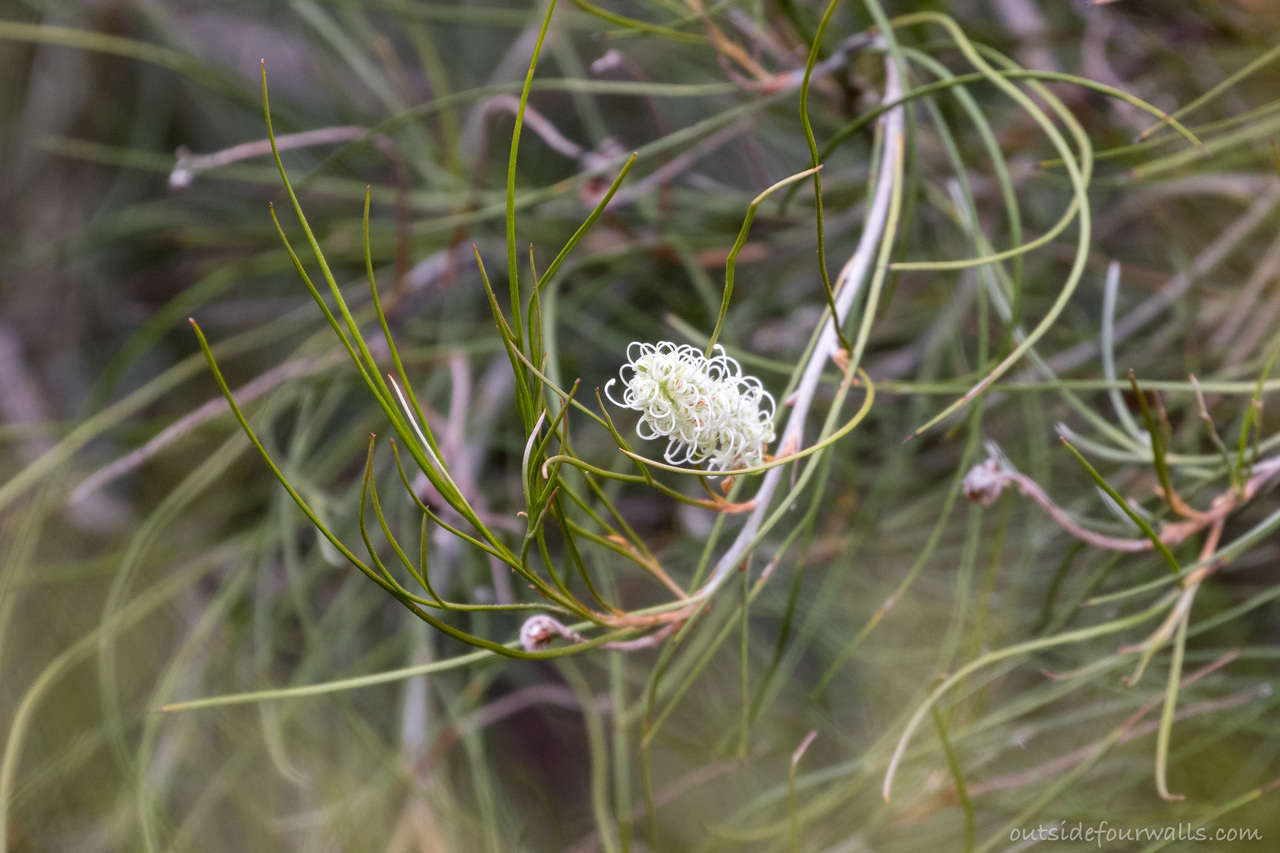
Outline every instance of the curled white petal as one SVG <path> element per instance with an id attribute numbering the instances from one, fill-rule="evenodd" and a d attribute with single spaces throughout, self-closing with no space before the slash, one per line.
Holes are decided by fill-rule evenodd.
<path id="1" fill-rule="evenodd" d="M 664 458 L 672 465 L 695 465 L 703 463 L 716 470 L 761 464 L 766 447 L 775 440 L 772 422 L 776 408 L 774 399 L 756 377 L 742 374 L 741 365 L 717 345 L 709 357 L 696 347 L 664 341 L 655 343 L 633 342 L 627 346 L 627 362 L 619 369 L 619 377 L 606 383 L 605 394 L 614 405 L 641 413 L 636 429 L 641 439 L 668 438 Z M 611 389 L 618 382 L 623 390 L 616 397 Z"/>

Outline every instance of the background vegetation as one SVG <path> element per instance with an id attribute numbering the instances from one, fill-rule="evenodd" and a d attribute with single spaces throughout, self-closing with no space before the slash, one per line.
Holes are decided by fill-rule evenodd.
<path id="1" fill-rule="evenodd" d="M 681 634 L 652 648 L 523 661 L 478 652 L 431 629 L 342 559 L 272 477 L 225 406 L 186 318 L 197 317 L 257 435 L 324 524 L 356 544 L 368 436 L 389 426 L 298 278 L 267 209 L 290 210 L 265 140 L 258 60 L 267 59 L 276 134 L 296 135 L 283 157 L 335 276 L 362 321 L 371 321 L 361 229 L 366 184 L 371 186 L 370 253 L 401 355 L 460 487 L 495 532 L 519 542 L 527 429 L 471 245 L 505 295 L 506 176 L 513 115 L 547 7 L 371 0 L 8 2 L 0 12 L 0 593 L 1 847 L 17 850 L 1007 849 L 1012 828 L 1059 823 L 1257 828 L 1263 850 L 1278 837 L 1276 495 L 1244 484 L 1275 452 L 1265 410 L 1280 307 L 1278 5 L 1267 0 L 1084 3 L 978 0 L 951 3 L 565 2 L 553 11 L 524 120 L 514 195 L 520 266 L 547 264 L 588 215 L 630 151 L 639 154 L 617 197 L 549 284 L 542 303 L 548 373 L 587 396 L 615 374 L 630 340 L 705 343 L 721 308 L 726 259 L 755 196 L 811 165 L 799 84 L 816 38 L 807 104 L 821 170 L 823 248 L 832 277 L 858 245 L 884 139 L 872 120 L 896 61 L 910 90 L 957 73 L 969 77 L 909 102 L 892 265 L 844 326 L 851 339 L 872 305 L 862 361 L 877 390 L 868 417 L 816 461 L 791 511 Z M 721 342 L 779 398 L 825 310 L 813 183 L 804 181 L 763 201 L 741 251 Z M 608 483 L 607 499 L 682 587 L 722 550 L 743 517 L 685 505 L 641 485 Z M 470 604 L 538 600 L 486 554 L 433 529 L 427 563 L 440 594 Z M 1129 553 L 1081 541 L 1015 488 L 989 507 L 963 500 L 961 478 L 986 457 L 985 439 L 1088 530 L 1141 543 Z M 634 611 L 669 597 L 628 555 L 595 547 L 583 560 L 602 596 Z M 1178 576 L 1142 531 L 1178 522 L 1173 490 L 1202 511 L 1219 495 L 1238 501 L 1168 552 Z M 390 521 L 416 549 L 418 519 L 384 448 L 376 464 Z M 1059 80 L 1012 79 L 1031 107 L 974 70 L 973 43 Z M 525 614 L 477 610 L 444 618 L 496 643 L 515 640 Z M 1032 344 L 987 395 L 904 443 L 1026 341 Z M 610 435 L 584 419 L 571 428 L 581 458 L 624 471 Z M 1041 104 L 1085 174 L 1074 177 L 1034 114 Z M 945 264 L 1015 247 L 1049 233 L 1033 250 L 984 264 Z M 1121 500 L 1108 496 L 1060 440 L 1066 434 Z M 921 17 L 883 27 L 886 16 L 946 11 L 960 31 Z M 824 416 L 841 379 L 833 366 L 817 397 Z M 903 745 L 889 803 L 880 794 L 896 745 Z M 1182 590 L 1189 617 L 1157 631 Z M 1157 121 L 1143 103 L 1180 117 L 1188 134 Z M 295 218 L 281 216 L 294 247 L 306 247 Z M 1133 676 L 1146 637 L 1153 655 L 1141 679 Z M 738 477 L 734 495 L 746 500 L 757 478 Z"/>

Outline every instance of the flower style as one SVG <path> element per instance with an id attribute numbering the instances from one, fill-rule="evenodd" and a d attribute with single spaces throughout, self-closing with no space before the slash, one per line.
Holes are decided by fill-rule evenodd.
<path id="1" fill-rule="evenodd" d="M 696 347 L 663 341 L 656 344 L 633 342 L 627 348 L 627 363 L 620 368 L 621 401 L 610 392 L 617 379 L 610 380 L 603 390 L 613 404 L 642 413 L 636 430 L 641 439 L 669 438 L 664 457 L 672 465 L 695 465 L 709 459 L 709 468 L 720 470 L 761 464 L 766 446 L 775 440 L 772 424 L 776 401 L 756 377 L 743 374 L 739 362 L 725 354 L 718 344 L 707 357 Z"/>

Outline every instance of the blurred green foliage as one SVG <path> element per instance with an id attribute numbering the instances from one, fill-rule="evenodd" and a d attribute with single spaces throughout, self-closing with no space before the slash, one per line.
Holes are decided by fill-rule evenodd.
<path id="1" fill-rule="evenodd" d="M 987 510 L 961 500 L 960 482 L 988 439 L 1074 518 L 1104 535 L 1143 536 L 1054 435 L 1059 421 L 1105 482 L 1155 526 L 1175 519 L 1153 488 L 1166 480 L 1195 508 L 1241 484 L 1232 462 L 1273 454 L 1265 377 L 1280 318 L 1276 74 L 1280 6 L 1267 0 L 1087 4 L 1008 0 L 884 4 L 886 15 L 945 10 L 968 38 L 1030 68 L 1081 79 L 1044 84 L 1083 128 L 1096 159 L 1086 198 L 1093 222 L 1078 287 L 1034 349 L 962 415 L 902 442 L 985 376 L 1055 304 L 1077 252 L 1075 224 L 1034 252 L 997 264 L 951 269 L 922 263 L 982 256 L 1039 237 L 1061 220 L 1073 196 L 1057 153 L 1024 108 L 981 79 L 910 102 L 898 235 L 861 362 L 878 389 L 869 417 L 825 455 L 792 511 L 677 642 L 630 653 L 595 651 L 551 663 L 501 660 L 434 633 L 343 561 L 273 480 L 225 408 L 186 319 L 196 316 L 262 443 L 325 525 L 355 544 L 368 436 L 389 428 L 297 277 L 266 209 L 289 207 L 264 139 L 258 61 L 267 60 L 276 133 L 321 135 L 281 153 L 339 286 L 372 331 L 360 212 L 371 186 L 370 251 L 392 331 L 453 473 L 488 525 L 518 542 L 526 424 L 473 257 L 474 243 L 506 305 L 506 174 L 514 108 L 546 6 L 341 0 L 235 3 L 16 0 L 0 11 L 0 713 L 5 841 L 11 850 L 948 849 L 1007 847 L 1010 828 L 1052 823 L 1248 826 L 1276 839 L 1276 498 L 1265 489 L 1226 519 L 1220 540 L 1232 559 L 1200 586 L 1186 626 L 1184 676 L 1231 654 L 1229 662 L 1176 692 L 1180 643 L 1160 644 L 1137 685 L 1122 682 L 1163 613 L 1115 633 L 1091 632 L 1150 609 L 1171 586 L 1168 565 L 1154 552 L 1114 553 L 1075 541 L 1032 502 L 1010 493 Z M 518 264 L 544 267 L 581 224 L 629 151 L 639 155 L 619 194 L 542 294 L 546 374 L 587 400 L 616 370 L 631 339 L 705 343 L 720 313 L 725 261 L 753 198 L 810 165 L 797 82 L 827 6 L 808 2 L 651 2 L 559 5 L 534 79 L 514 178 Z M 814 195 L 807 181 L 793 196 L 762 201 L 741 252 L 721 342 L 777 395 L 828 304 L 817 262 Z M 807 112 L 821 156 L 824 251 L 833 277 L 858 244 L 878 150 L 868 115 L 885 87 L 884 52 L 845 41 L 876 26 L 877 4 L 835 4 L 818 47 Z M 616 482 L 605 493 L 670 576 L 685 585 L 742 522 Z M 506 568 L 433 528 L 428 563 L 441 596 L 474 604 L 536 600 Z M 921 19 L 895 30 L 914 87 L 974 68 L 945 31 Z M 602 596 L 633 610 L 667 601 L 665 590 L 619 555 L 594 547 L 583 559 Z M 416 547 L 419 517 L 383 447 L 375 468 L 390 526 Z M 582 418 L 570 427 L 580 457 L 623 471 L 610 434 Z M 469 633 L 514 641 L 523 615 L 483 611 L 449 616 Z M 1152 779 L 1162 705 L 1171 694 L 1168 787 L 1186 800 L 1163 802 Z M 888 805 L 879 786 L 910 715 L 920 715 Z M 218 707 L 160 712 L 162 704 L 300 687 Z M 1203 148 L 1155 123 L 1132 98 L 1178 115 Z M 922 703 L 941 675 L 987 659 L 931 708 Z M 756 597 L 746 592 L 790 534 L 796 535 Z M 1172 549 L 1183 570 L 1196 565 L 1203 534 Z M 1189 373 L 1198 377 L 1217 438 L 1201 416 Z"/>

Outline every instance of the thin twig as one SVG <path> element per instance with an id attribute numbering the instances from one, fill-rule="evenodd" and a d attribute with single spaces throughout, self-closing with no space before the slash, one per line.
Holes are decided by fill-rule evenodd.
<path id="1" fill-rule="evenodd" d="M 970 499 L 988 507 L 1010 483 L 1040 507 L 1061 527 L 1073 536 L 1096 547 L 1121 552 L 1138 552 L 1153 549 L 1153 542 L 1147 538 L 1120 538 L 1097 533 L 1081 526 L 1051 500 L 1041 487 L 1028 476 L 1007 467 L 994 457 L 976 466 L 966 476 L 963 488 Z M 1280 455 L 1258 462 L 1241 492 L 1229 489 L 1216 496 L 1207 511 L 1197 511 L 1187 507 L 1191 516 L 1183 521 L 1166 523 L 1159 531 L 1159 541 L 1170 546 L 1179 545 L 1191 536 L 1226 518 L 1234 509 L 1252 499 L 1262 487 L 1280 474 Z"/>
<path id="2" fill-rule="evenodd" d="M 1269 190 L 1261 196 L 1194 259 L 1189 267 L 1171 277 L 1160 289 L 1133 308 L 1115 324 L 1114 339 L 1116 343 L 1126 339 L 1146 326 L 1168 307 L 1176 303 L 1196 281 L 1228 257 L 1242 241 L 1267 219 L 1280 202 L 1280 189 L 1273 183 Z M 1095 357 L 1100 351 L 1100 341 L 1089 340 L 1068 348 L 1047 359 L 1049 366 L 1056 372 L 1064 372 L 1085 363 Z M 1024 380 L 1032 373 L 1024 372 L 1014 377 L 1014 381 Z"/>
<path id="3" fill-rule="evenodd" d="M 261 139 L 232 146 L 218 151 L 205 154 L 194 154 L 184 147 L 177 148 L 175 164 L 169 176 L 169 186 L 174 189 L 185 189 L 203 172 L 246 160 L 269 156 L 271 152 L 270 140 Z M 390 157 L 397 159 L 402 156 L 392 139 L 360 126 L 349 125 L 319 128 L 297 133 L 278 135 L 275 140 L 280 151 L 366 141 L 376 146 Z"/>
<path id="4" fill-rule="evenodd" d="M 115 480 L 133 471 L 174 443 L 203 424 L 228 412 L 230 408 L 222 395 L 211 399 L 168 426 L 140 447 L 98 470 L 81 482 L 70 495 L 67 503 L 74 505 L 84 500 Z M 340 362 L 343 356 L 336 353 L 326 356 L 291 359 L 264 373 L 234 391 L 239 404 L 245 405 L 290 380 L 321 373 Z"/>
<path id="5" fill-rule="evenodd" d="M 802 446 L 805 423 L 827 363 L 841 347 L 836 329 L 841 326 L 869 273 L 887 227 L 897 171 L 893 166 L 903 154 L 904 117 L 901 108 L 894 107 L 879 118 L 883 133 L 882 157 L 877 173 L 878 179 L 868 206 L 863 229 L 857 247 L 836 278 L 834 303 L 836 323 L 823 318 L 819 339 L 812 350 L 795 391 L 788 398 L 790 413 L 778 443 L 779 455 L 791 453 Z M 751 500 L 753 507 L 737 536 L 717 562 L 703 585 L 689 596 L 679 609 L 651 614 L 600 614 L 602 623 L 615 627 L 675 626 L 682 623 L 713 594 L 738 567 L 763 525 L 773 497 L 786 472 L 787 466 L 775 466 L 766 472 L 756 493 Z M 892 58 L 885 62 L 886 80 L 883 98 L 887 103 L 901 97 L 901 81 Z"/>
<path id="6" fill-rule="evenodd" d="M 867 277 L 887 225 L 896 171 L 892 165 L 902 152 L 904 119 L 900 107 L 886 112 L 880 120 L 883 131 L 882 152 L 877 181 L 856 250 L 841 270 L 835 282 L 836 322 L 822 321 L 822 332 L 810 355 L 799 383 L 791 398 L 791 410 L 777 446 L 784 450 L 802 446 L 804 426 L 823 371 L 840 345 L 835 329 L 841 325 Z M 762 525 L 772 499 L 785 473 L 785 467 L 774 467 L 766 473 L 753 499 L 757 503 L 733 542 L 719 560 L 701 589 L 691 595 L 691 601 L 695 603 L 708 599 L 736 568 Z M 888 103 L 901 97 L 901 82 L 892 58 L 885 61 L 886 80 L 883 100 Z"/>
<path id="7" fill-rule="evenodd" d="M 1010 789 L 1025 789 L 1047 778 L 1056 777 L 1093 758 L 1100 750 L 1129 742 L 1152 732 L 1159 724 L 1155 721 L 1139 726 L 1143 719 L 1163 703 L 1163 695 L 1142 704 L 1107 736 L 1029 768 L 970 783 L 966 789 L 971 798 Z M 1176 715 L 1179 721 L 1203 714 L 1230 709 L 1256 698 L 1263 698 L 1271 691 L 1254 687 L 1220 698 L 1189 706 Z M 1223 655 L 1180 680 L 1180 689 L 1184 689 L 1239 658 L 1240 652 L 1236 650 Z M 922 805 L 910 813 L 910 820 L 917 820 L 950 803 L 955 795 L 951 790 L 940 794 L 930 803 Z M 1028 734 L 1014 736 L 1013 744 L 1026 747 Z"/>
<path id="8" fill-rule="evenodd" d="M 539 112 L 531 105 L 525 104 L 524 125 L 533 131 L 551 148 L 565 157 L 578 160 L 584 156 L 585 149 L 562 134 L 553 123 Z M 518 113 L 520 105 L 519 99 L 511 95 L 504 94 L 494 96 L 484 101 L 479 108 L 480 121 L 485 122 L 497 112 L 508 112 L 514 115 Z"/>
<path id="9" fill-rule="evenodd" d="M 691 147 L 641 179 L 617 192 L 608 204 L 609 209 L 626 205 L 643 196 L 654 189 L 671 181 L 681 173 L 688 170 L 695 162 L 750 129 L 753 123 L 749 120 L 735 123 L 707 136 Z"/>
<path id="10" fill-rule="evenodd" d="M 408 167 L 403 153 L 392 138 L 361 126 L 348 125 L 328 127 L 275 136 L 276 150 L 291 150 L 317 146 L 367 142 L 385 155 L 392 164 L 395 185 L 396 227 L 395 285 L 388 303 L 393 307 L 402 297 L 408 285 L 410 224 Z M 272 152 L 272 141 L 267 138 L 237 145 L 207 154 L 192 154 L 185 146 L 177 148 L 175 165 L 170 173 L 169 182 L 171 189 L 185 189 L 203 172 L 244 160 L 269 156 Z"/>
<path id="11" fill-rule="evenodd" d="M 970 796 L 975 797 L 1002 790 L 1024 788 L 1050 777 L 1057 776 L 1092 757 L 1107 745 L 1108 737 L 1079 748 L 1028 770 L 1013 773 L 972 784 L 969 788 Z M 1202 715 L 1227 710 L 1270 695 L 1270 685 L 1263 684 L 1236 692 L 1223 697 L 1188 706 L 1177 712 L 1175 719 L 1180 721 Z M 1139 721 L 1162 703 L 1164 699 L 1162 695 L 1145 704 L 1119 727 L 1124 732 L 1115 743 L 1121 745 L 1151 733 L 1158 728 L 1159 722 L 1154 720 L 1138 725 Z"/>

